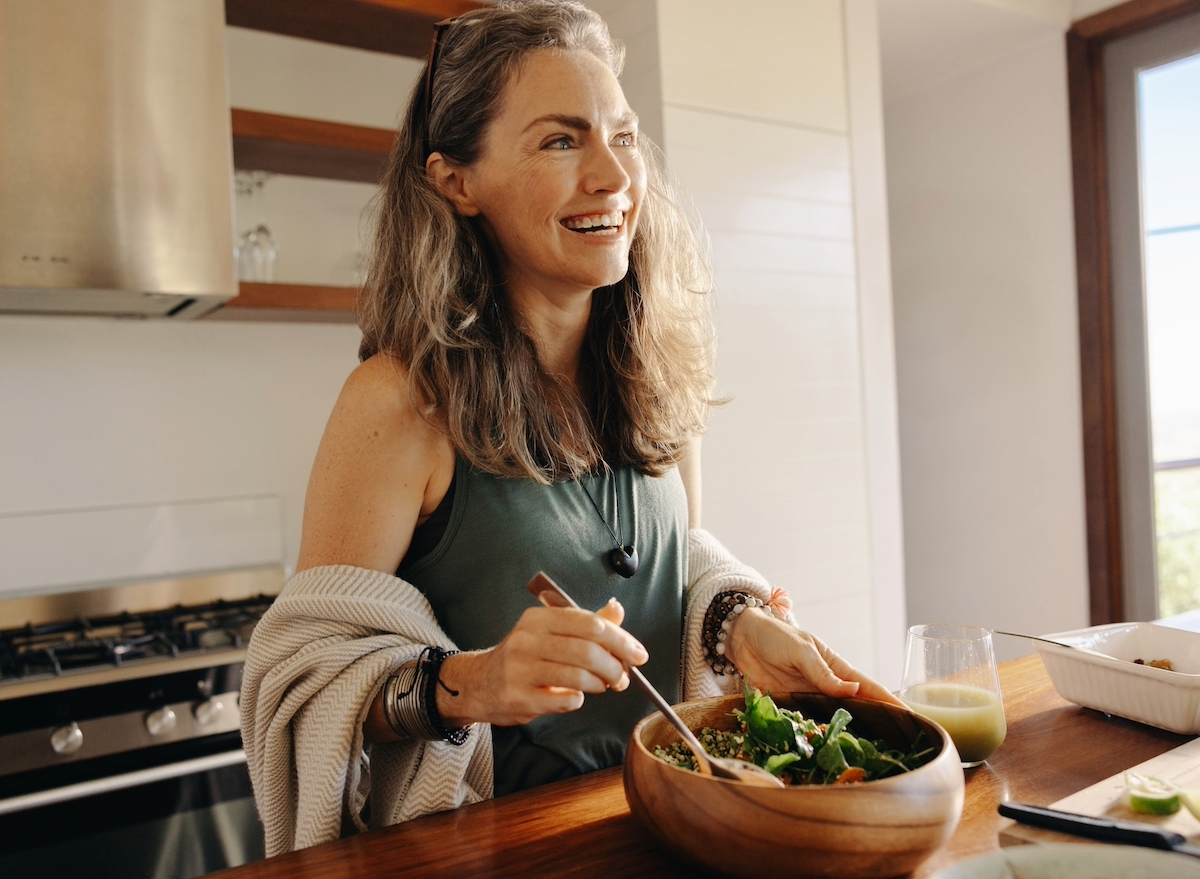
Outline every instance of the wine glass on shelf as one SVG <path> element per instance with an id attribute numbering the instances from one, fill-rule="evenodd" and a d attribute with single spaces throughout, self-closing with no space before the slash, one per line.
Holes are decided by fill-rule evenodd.
<path id="1" fill-rule="evenodd" d="M 984 628 L 966 625 L 936 624 L 911 626 L 907 634 L 905 669 L 900 698 L 915 712 L 941 725 L 954 741 L 964 768 L 981 765 L 1004 741 L 1007 731 L 992 641 L 992 633 Z"/>
<path id="2" fill-rule="evenodd" d="M 273 175 L 263 171 L 250 171 L 238 169 L 235 173 L 235 190 L 237 198 L 237 217 L 239 225 L 246 224 L 247 228 L 238 236 L 236 249 L 239 281 L 270 282 L 274 281 L 274 271 L 278 250 L 274 237 L 265 221 L 266 207 L 264 187 Z"/>
<path id="3" fill-rule="evenodd" d="M 274 281 L 274 269 L 278 251 L 273 235 L 265 224 L 259 224 L 254 231 L 255 241 L 255 267 L 257 275 L 256 280 L 263 282 L 270 283 Z"/>

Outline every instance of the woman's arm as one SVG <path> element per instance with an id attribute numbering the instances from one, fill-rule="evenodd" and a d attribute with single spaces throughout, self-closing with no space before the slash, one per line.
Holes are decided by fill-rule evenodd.
<path id="1" fill-rule="evenodd" d="M 448 489 L 454 473 L 455 455 L 448 439 L 433 428 L 413 407 L 401 369 L 392 359 L 378 354 L 358 367 L 348 379 L 333 410 L 318 449 L 306 495 L 298 571 L 318 566 L 343 564 L 394 574 L 408 549 L 417 523 L 434 511 Z"/>
<path id="2" fill-rule="evenodd" d="M 887 689 L 855 669 L 817 637 L 798 629 L 764 609 L 753 609 L 739 615 L 729 630 L 726 656 L 742 674 L 759 688 L 776 692 L 799 691 L 818 691 L 833 697 L 846 697 L 856 695 L 897 704 L 901 704 Z M 697 436 L 690 444 L 687 455 L 677 464 L 687 495 L 689 528 L 700 528 L 701 487 L 700 440 Z"/>

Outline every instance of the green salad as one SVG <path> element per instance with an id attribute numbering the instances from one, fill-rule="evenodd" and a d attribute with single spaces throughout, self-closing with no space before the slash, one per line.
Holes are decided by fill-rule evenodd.
<path id="1" fill-rule="evenodd" d="M 707 752 L 714 757 L 736 758 L 757 764 L 788 784 L 825 785 L 855 783 L 883 778 L 915 769 L 933 756 L 934 748 L 922 745 L 923 734 L 919 734 L 911 749 L 906 752 L 889 748 L 884 741 L 859 738 L 850 732 L 851 713 L 839 707 L 828 723 L 818 723 L 797 711 L 778 707 L 770 696 L 745 685 L 745 709 L 731 712 L 739 720 L 739 730 L 731 732 L 706 727 L 696 735 Z M 683 769 L 695 771 L 695 761 L 689 748 L 681 742 L 665 748 L 657 747 L 654 752 L 659 759 Z"/>

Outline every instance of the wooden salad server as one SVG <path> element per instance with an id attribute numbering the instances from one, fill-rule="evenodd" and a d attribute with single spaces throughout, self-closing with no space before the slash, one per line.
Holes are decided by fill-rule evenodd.
<path id="1" fill-rule="evenodd" d="M 783 788 L 783 782 L 764 769 L 746 761 L 729 758 L 717 758 L 709 756 L 692 732 L 668 703 L 637 667 L 626 665 L 626 669 L 630 677 L 675 728 L 694 755 L 699 773 L 741 782 L 753 786 Z M 575 601 L 544 572 L 538 572 L 527 585 L 527 590 L 547 607 L 566 607 L 580 609 Z"/>

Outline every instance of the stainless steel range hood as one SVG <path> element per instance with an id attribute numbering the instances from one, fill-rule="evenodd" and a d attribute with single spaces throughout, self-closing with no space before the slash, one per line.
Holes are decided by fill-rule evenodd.
<path id="1" fill-rule="evenodd" d="M 237 294 L 233 245 L 232 154 L 224 52 L 224 6 L 222 0 L 0 0 L 0 312 L 198 317 Z"/>

